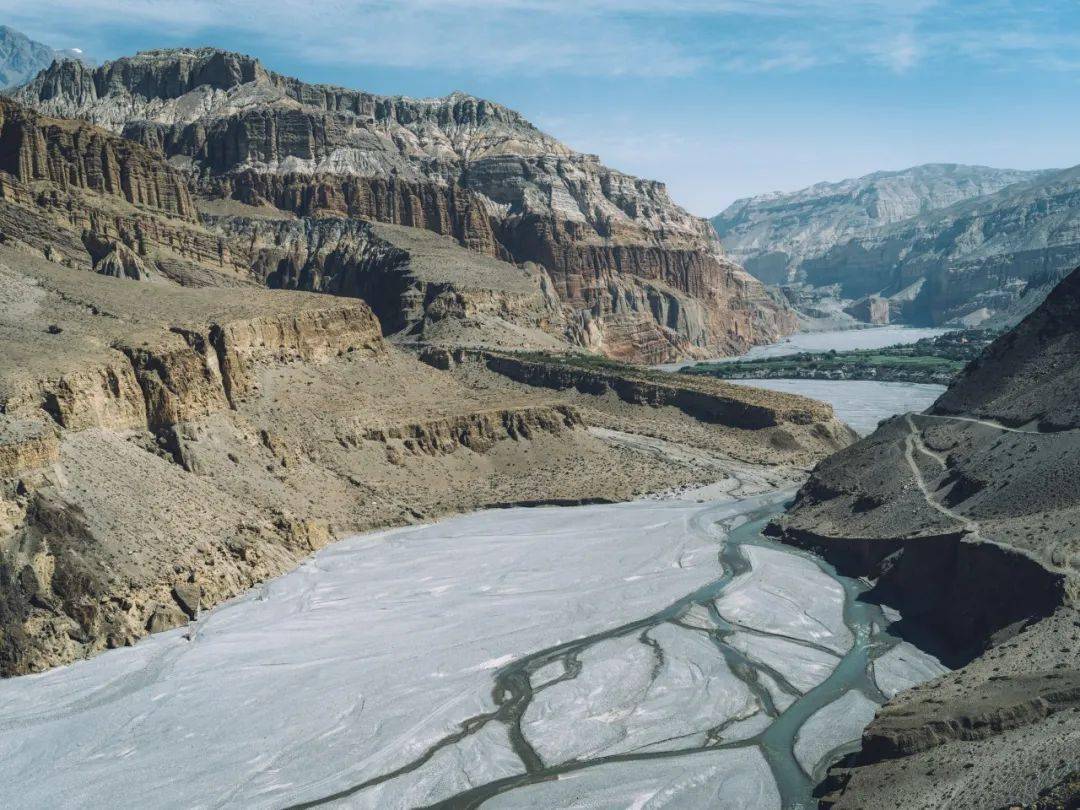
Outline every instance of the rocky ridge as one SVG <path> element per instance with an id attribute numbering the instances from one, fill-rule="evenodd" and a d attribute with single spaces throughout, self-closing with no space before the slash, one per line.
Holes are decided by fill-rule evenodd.
<path id="1" fill-rule="evenodd" d="M 197 221 L 195 207 L 184 176 L 164 163 L 153 158 L 144 147 L 76 122 L 43 117 L 6 99 L 0 99 L 0 169 L 27 186 L 42 180 L 61 190 L 85 189 L 120 198 L 135 206 L 146 206 L 182 220 Z"/>
<path id="2" fill-rule="evenodd" d="M 58 62 L 14 94 L 22 102 L 52 116 L 82 118 L 138 142 L 188 170 L 199 194 L 309 216 L 355 217 L 431 230 L 485 255 L 543 267 L 567 313 L 567 334 L 575 343 L 619 357 L 655 362 L 682 354 L 726 353 L 777 338 L 795 327 L 793 315 L 736 265 L 726 260 L 708 224 L 674 205 L 661 184 L 634 178 L 604 167 L 595 156 L 575 153 L 503 106 L 461 94 L 430 100 L 387 97 L 302 82 L 273 73 L 249 57 L 204 48 L 196 51 L 151 51 L 91 69 L 76 62 Z"/>
<path id="3" fill-rule="evenodd" d="M 732 255 L 765 280 L 824 290 L 855 304 L 850 310 L 861 320 L 895 320 L 922 325 L 999 323 L 1014 324 L 1037 306 L 1057 281 L 1080 262 L 1080 244 L 1076 239 L 1077 169 L 1024 172 L 956 166 L 925 166 L 899 173 L 882 173 L 839 184 L 822 184 L 791 195 L 771 195 L 737 203 L 717 218 L 717 226 Z"/>
<path id="4" fill-rule="evenodd" d="M 900 608 L 911 631 L 929 631 L 958 669 L 887 704 L 864 733 L 862 751 L 831 770 L 822 804 L 840 807 L 973 807 L 1029 805 L 1075 781 L 1077 743 L 1080 739 L 1080 544 L 1080 494 L 1075 473 L 1080 428 L 1074 398 L 1080 348 L 1076 314 L 1080 311 L 1080 271 L 1074 271 L 1023 322 L 990 345 L 926 413 L 893 417 L 870 436 L 821 463 L 775 530 L 787 541 L 817 550 L 848 573 L 877 579 L 872 595 Z"/>
<path id="5" fill-rule="evenodd" d="M 1012 309 L 1019 318 L 1036 307 L 1050 288 L 1080 262 L 1080 242 L 1076 237 L 1080 206 L 1080 170 L 1076 167 L 1057 172 L 1041 173 L 1031 180 L 873 231 L 836 246 L 804 264 L 808 279 L 821 284 L 838 283 L 852 296 L 876 292 L 891 298 L 907 322 L 937 325 L 957 320 L 972 325 Z"/>
<path id="6" fill-rule="evenodd" d="M 0 142 L 10 146 L 0 170 L 0 227 L 7 242 L 67 265 L 123 278 L 174 282 L 186 286 L 268 286 L 364 298 L 376 311 L 385 331 L 433 341 L 481 342 L 550 348 L 565 345 L 566 315 L 546 272 L 534 263 L 520 267 L 466 250 L 451 239 L 426 231 L 338 217 L 303 218 L 236 203 L 194 201 L 185 176 L 146 148 L 80 121 L 46 118 L 9 100 L 0 99 Z"/>

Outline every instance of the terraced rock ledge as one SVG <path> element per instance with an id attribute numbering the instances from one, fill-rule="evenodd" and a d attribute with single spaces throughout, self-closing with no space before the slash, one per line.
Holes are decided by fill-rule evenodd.
<path id="1" fill-rule="evenodd" d="M 805 468 L 851 439 L 830 410 L 794 396 L 740 394 L 765 427 L 734 418 L 735 411 L 687 412 L 654 397 L 609 400 L 598 392 L 570 396 L 524 376 L 516 382 L 477 363 L 439 370 L 387 340 L 369 306 L 355 299 L 252 288 L 189 288 L 110 277 L 59 265 L 22 249 L 0 245 L 0 555 L 0 673 L 11 675 L 41 670 L 184 623 L 199 612 L 289 568 L 342 534 L 429 520 L 448 513 L 518 503 L 626 500 L 643 493 L 720 480 L 746 449 L 783 430 L 795 443 L 766 443 L 752 458 L 775 483 L 792 482 Z M 641 433 L 662 436 L 647 448 L 625 439 Z M 616 425 L 622 432 L 601 432 L 600 423 Z M 616 388 L 631 384 L 608 374 Z"/>

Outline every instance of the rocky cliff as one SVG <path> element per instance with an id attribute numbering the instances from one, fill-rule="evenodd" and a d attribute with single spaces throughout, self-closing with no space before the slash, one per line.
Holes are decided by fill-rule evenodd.
<path id="1" fill-rule="evenodd" d="M 17 93 L 19 100 L 53 116 L 83 118 L 134 140 L 188 169 L 200 194 L 237 200 L 253 206 L 271 206 L 303 217 L 327 215 L 357 217 L 431 230 L 489 256 L 543 266 L 568 313 L 568 335 L 578 343 L 618 356 L 654 362 L 681 354 L 725 353 L 777 338 L 795 327 L 790 311 L 767 295 L 760 284 L 724 257 L 709 225 L 673 204 L 662 184 L 631 177 L 603 166 L 595 156 L 577 154 L 502 106 L 461 94 L 430 100 L 387 97 L 302 82 L 270 72 L 251 57 L 206 49 L 194 51 L 153 51 L 91 69 L 76 62 L 58 62 Z"/>
<path id="2" fill-rule="evenodd" d="M 337 534 L 493 505 L 626 498 L 646 491 L 717 480 L 740 448 L 749 448 L 781 482 L 850 439 L 827 408 L 815 410 L 800 398 L 732 392 L 724 413 L 673 411 L 645 397 L 613 402 L 601 392 L 574 395 L 485 371 L 485 378 L 432 368 L 384 340 L 385 331 L 402 343 L 565 348 L 566 312 L 547 271 L 533 264 L 513 265 L 427 230 L 325 215 L 314 219 L 222 200 L 193 213 L 183 178 L 157 153 L 86 123 L 45 118 L 5 100 L 0 130 L 8 162 L 0 170 L 0 627 L 0 675 L 41 670 L 181 624 L 208 607 L 292 566 Z M 667 455 L 591 431 L 599 424 L 662 438 Z M 733 418 L 750 403 L 767 427 Z M 383 324 L 358 296 L 367 297 L 387 318 Z"/>
<path id="3" fill-rule="evenodd" d="M 25 184 L 44 181 L 61 190 L 72 188 L 85 189 L 120 198 L 135 206 L 148 206 L 181 219 L 196 221 L 196 213 L 185 177 L 138 145 L 78 122 L 47 118 L 9 100 L 0 98 L 0 169 Z"/>
<path id="4" fill-rule="evenodd" d="M 519 268 L 463 249 L 451 239 L 423 230 L 335 217 L 287 219 L 229 216 L 205 218 L 230 247 L 231 254 L 248 267 L 255 278 L 271 288 L 323 292 L 362 299 L 374 309 L 386 334 L 395 334 L 405 339 L 458 344 L 485 343 L 496 345 L 518 339 L 521 345 L 556 347 L 566 330 L 565 313 L 546 272 L 532 264 Z"/>
<path id="5" fill-rule="evenodd" d="M 776 192 L 739 200 L 710 220 L 730 256 L 758 278 L 776 285 L 809 280 L 803 266 L 806 260 L 819 257 L 833 247 L 888 225 L 997 191 L 1009 185 L 1034 179 L 1041 173 L 951 164 L 927 164 L 900 171 L 881 172 L 833 183 L 823 182 L 792 193 Z"/>
<path id="6" fill-rule="evenodd" d="M 864 733 L 862 751 L 833 769 L 823 788 L 828 806 L 868 808 L 902 806 L 991 807 L 1033 804 L 1043 792 L 1060 792 L 1075 776 L 1080 726 L 1080 478 L 1080 419 L 1074 397 L 1080 365 L 1080 271 L 1074 271 L 1023 322 L 994 342 L 926 413 L 893 417 L 872 435 L 821 463 L 775 530 L 788 541 L 818 550 L 846 572 L 876 579 L 872 595 L 902 609 L 907 630 L 936 637 L 940 653 L 961 668 L 888 704 Z"/>
<path id="7" fill-rule="evenodd" d="M 455 240 L 421 228 L 400 227 L 339 216 L 297 217 L 289 213 L 225 201 L 199 201 L 199 212 L 188 189 L 188 177 L 170 166 L 161 155 L 107 131 L 77 120 L 48 118 L 7 99 L 0 99 L 0 140 L 6 148 L 0 164 L 0 229 L 6 242 L 67 265 L 130 280 L 175 282 L 187 286 L 266 286 L 363 298 L 376 312 L 387 334 L 399 334 L 410 340 L 549 348 L 564 345 L 569 323 L 549 275 L 536 264 L 514 265 L 463 247 Z"/>

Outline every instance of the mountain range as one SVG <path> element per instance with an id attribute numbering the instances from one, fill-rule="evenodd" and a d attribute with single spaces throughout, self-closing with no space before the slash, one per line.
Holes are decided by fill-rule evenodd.
<path id="1" fill-rule="evenodd" d="M 731 255 L 756 276 L 771 283 L 799 283 L 819 289 L 835 286 L 836 294 L 847 300 L 873 296 L 885 299 L 893 319 L 916 324 L 978 323 L 1000 314 L 1017 318 L 1033 308 L 1060 278 L 1080 262 L 1079 169 L 1026 172 L 951 165 L 927 165 L 900 172 L 876 174 L 836 184 L 822 184 L 791 194 L 772 194 L 735 203 L 712 221 Z"/>
<path id="2" fill-rule="evenodd" d="M 897 633 L 922 640 L 954 670 L 892 696 L 869 723 L 859 749 L 832 766 L 819 788 L 823 807 L 1076 807 L 1080 729 L 1080 478 L 1076 474 L 1080 412 L 1080 270 L 1077 171 L 1018 172 L 936 165 L 736 203 L 715 225 L 734 256 L 767 281 L 813 290 L 912 322 L 1020 318 L 924 413 L 892 417 L 862 441 L 816 400 L 623 364 L 735 351 L 784 336 L 798 323 L 784 300 L 729 258 L 710 225 L 674 204 L 662 184 L 625 175 L 543 133 L 511 109 L 465 94 L 421 100 L 318 85 L 274 73 L 250 56 L 206 48 L 150 51 L 97 66 L 55 59 L 0 101 L 0 677 L 39 672 L 168 630 L 296 565 L 336 537 L 483 508 L 583 504 L 719 483 L 726 499 L 807 482 L 770 532 L 865 580 L 863 596 L 903 610 Z M 732 744 L 711 721 L 702 733 L 709 757 Z M 637 751 L 664 768 L 674 750 Z M 664 658 L 645 651 L 652 684 Z M 822 622 L 796 604 L 799 620 Z M 715 636 L 699 640 L 715 656 Z"/>

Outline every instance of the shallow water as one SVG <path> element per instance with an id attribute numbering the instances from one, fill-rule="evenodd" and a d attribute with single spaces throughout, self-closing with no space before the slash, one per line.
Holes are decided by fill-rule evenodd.
<path id="1" fill-rule="evenodd" d="M 838 418 L 847 423 L 861 435 L 869 435 L 881 421 L 897 413 L 921 412 L 931 405 L 946 389 L 943 385 L 865 381 L 766 379 L 743 380 L 735 379 L 726 381 L 736 384 L 802 395 L 826 402 L 833 406 Z"/>
<path id="2" fill-rule="evenodd" d="M 321 551 L 295 571 L 207 613 L 190 626 L 51 672 L 0 682 L 0 806 L 7 808 L 114 806 L 161 807 L 370 807 L 810 808 L 810 790 L 829 762 L 856 744 L 873 708 L 894 692 L 944 671 L 935 659 L 890 635 L 881 608 L 858 600 L 863 587 L 817 559 L 762 537 L 759 530 L 793 493 L 775 491 L 752 497 L 649 499 L 618 505 L 499 510 L 350 538 Z M 892 412 L 922 409 L 939 387 L 867 382 L 752 381 L 832 401 L 841 418 L 864 431 Z M 708 491 L 735 493 L 750 479 L 734 478 Z"/>
<path id="3" fill-rule="evenodd" d="M 726 382 L 788 393 L 800 394 L 832 404 L 838 417 L 862 436 L 871 433 L 881 421 L 897 413 L 922 412 L 946 390 L 942 385 L 867 381 L 776 379 L 733 379 Z M 794 334 L 780 343 L 755 347 L 743 355 L 712 360 L 707 362 L 728 362 L 737 360 L 784 356 L 804 351 L 871 349 L 914 342 L 946 333 L 947 329 L 888 326 L 859 329 Z M 700 360 L 657 366 L 660 370 L 677 371 Z"/>

